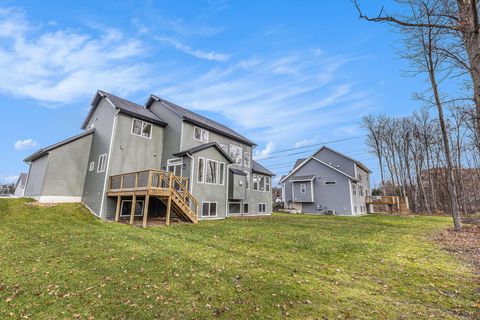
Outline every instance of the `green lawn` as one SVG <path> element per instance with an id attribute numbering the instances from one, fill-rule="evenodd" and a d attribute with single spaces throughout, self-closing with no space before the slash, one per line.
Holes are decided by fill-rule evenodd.
<path id="1" fill-rule="evenodd" d="M 144 229 L 97 220 L 80 205 L 59 205 L 48 209 L 25 205 L 26 200 L 0 200 L 0 319 L 19 318 L 23 316 L 39 319 L 67 318 L 190 319 L 222 318 L 228 319 L 278 318 L 321 319 L 367 318 L 386 319 L 473 319 L 478 317 L 478 297 L 475 292 L 478 279 L 465 267 L 428 239 L 430 234 L 451 225 L 450 219 L 441 217 L 400 217 L 374 216 L 352 218 L 342 217 L 275 214 L 272 218 L 234 219 Z"/>

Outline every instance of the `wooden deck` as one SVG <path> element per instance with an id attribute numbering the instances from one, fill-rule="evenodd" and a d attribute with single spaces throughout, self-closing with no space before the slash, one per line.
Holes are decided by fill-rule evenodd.
<path id="1" fill-rule="evenodd" d="M 409 205 L 408 198 L 404 197 L 394 196 L 366 196 L 366 205 L 387 205 L 390 211 L 392 212 L 409 213 Z"/>
<path id="2" fill-rule="evenodd" d="M 170 218 L 172 211 L 179 217 L 187 221 L 194 223 L 198 223 L 198 217 L 199 203 L 195 198 L 188 190 L 189 181 L 188 178 L 176 176 L 173 173 L 154 169 L 125 173 L 109 177 L 109 187 L 107 192 L 107 196 L 112 197 L 117 197 L 117 201 L 115 221 L 119 222 L 122 197 L 132 197 L 132 204 L 130 216 L 130 224 L 134 225 L 135 219 L 135 209 L 137 197 L 140 196 L 145 198 L 144 202 L 142 227 L 146 227 L 148 222 L 148 215 L 149 201 L 152 196 L 161 200 L 166 206 L 166 225 L 170 225 Z"/>

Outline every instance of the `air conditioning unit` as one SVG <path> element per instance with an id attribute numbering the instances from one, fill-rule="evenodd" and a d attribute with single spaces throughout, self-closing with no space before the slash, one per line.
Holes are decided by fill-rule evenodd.
<path id="1" fill-rule="evenodd" d="M 326 214 L 329 215 L 335 215 L 335 210 L 326 210 Z"/>

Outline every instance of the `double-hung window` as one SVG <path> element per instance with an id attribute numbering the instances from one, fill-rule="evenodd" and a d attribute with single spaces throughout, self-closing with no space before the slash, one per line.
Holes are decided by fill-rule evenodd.
<path id="1" fill-rule="evenodd" d="M 258 175 L 254 173 L 253 176 L 253 190 L 256 190 L 254 191 L 258 190 Z"/>
<path id="2" fill-rule="evenodd" d="M 205 181 L 206 183 L 215 184 L 217 183 L 217 176 L 218 162 L 213 160 L 207 159 L 206 160 L 206 174 Z"/>
<path id="3" fill-rule="evenodd" d="M 195 126 L 194 129 L 194 139 L 202 142 L 206 142 L 206 144 L 209 140 L 209 131 L 206 130 Z"/>
<path id="4" fill-rule="evenodd" d="M 242 165 L 242 155 L 243 151 L 241 147 L 234 145 L 231 144 L 230 147 L 230 156 L 237 165 Z"/>
<path id="5" fill-rule="evenodd" d="M 259 211 L 257 212 L 261 213 L 265 213 L 266 211 L 266 204 L 264 203 L 260 203 L 259 206 Z"/>
<path id="6" fill-rule="evenodd" d="M 270 178 L 269 176 L 265 176 L 265 191 L 269 192 L 270 190 Z"/>
<path id="7" fill-rule="evenodd" d="M 306 184 L 300 184 L 300 192 L 302 193 L 306 193 Z"/>
<path id="8" fill-rule="evenodd" d="M 152 130 L 152 124 L 151 124 L 147 122 L 136 119 L 133 119 L 132 123 L 132 127 L 131 134 L 147 138 L 151 138 Z"/>
<path id="9" fill-rule="evenodd" d="M 97 172 L 104 172 L 106 170 L 107 158 L 107 154 L 102 154 L 104 155 L 100 155 L 98 161 Z"/>
<path id="10" fill-rule="evenodd" d="M 246 167 L 250 167 L 250 153 L 248 152 L 244 152 L 244 166 Z"/>
<path id="11" fill-rule="evenodd" d="M 202 205 L 202 217 L 213 217 L 217 216 L 217 202 L 203 202 Z"/>

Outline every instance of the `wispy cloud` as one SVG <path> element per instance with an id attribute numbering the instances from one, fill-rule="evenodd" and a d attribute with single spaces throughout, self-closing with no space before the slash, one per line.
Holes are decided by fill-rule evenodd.
<path id="1" fill-rule="evenodd" d="M 37 142 L 36 142 L 32 139 L 26 139 L 24 140 L 19 140 L 14 143 L 14 149 L 20 151 L 29 149 L 34 148 L 38 146 Z"/>
<path id="2" fill-rule="evenodd" d="M 254 159 L 260 159 L 265 156 L 266 156 L 272 152 L 273 152 L 275 148 L 275 144 L 273 141 L 269 141 L 264 148 L 260 150 L 256 150 L 254 155 Z"/>
<path id="3" fill-rule="evenodd" d="M 197 49 L 194 49 L 178 40 L 168 37 L 162 37 L 164 36 L 158 37 L 158 36 L 153 39 L 169 44 L 173 46 L 177 49 L 185 53 L 198 58 L 212 61 L 216 61 L 221 62 L 225 61 L 229 58 L 229 54 L 224 54 L 212 51 L 205 51 Z"/>
<path id="4" fill-rule="evenodd" d="M 0 80 L 0 92 L 52 104 L 58 104 L 70 102 L 81 96 L 90 95 L 100 87 L 120 93 L 127 94 L 145 88 L 146 84 L 147 66 L 141 63 L 135 62 L 135 58 L 141 57 L 145 50 L 145 45 L 138 40 L 125 38 L 120 31 L 113 29 L 107 29 L 99 35 L 94 36 L 90 34 L 60 29 L 53 31 L 51 25 L 46 32 L 42 27 L 31 24 L 23 11 L 16 9 L 0 9 Z"/>

